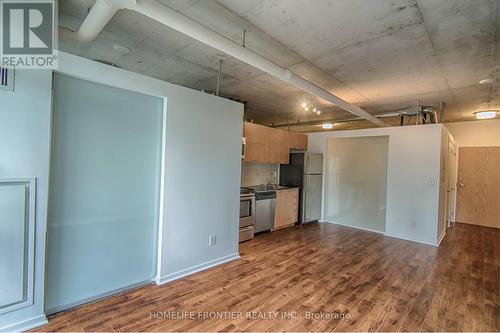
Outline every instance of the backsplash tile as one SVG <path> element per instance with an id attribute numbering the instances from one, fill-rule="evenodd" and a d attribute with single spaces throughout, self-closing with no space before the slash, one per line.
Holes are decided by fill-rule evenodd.
<path id="1" fill-rule="evenodd" d="M 270 164 L 260 163 L 246 162 L 242 164 L 241 181 L 241 186 L 247 186 L 265 184 L 269 178 L 274 185 L 278 183 L 279 164 Z"/>

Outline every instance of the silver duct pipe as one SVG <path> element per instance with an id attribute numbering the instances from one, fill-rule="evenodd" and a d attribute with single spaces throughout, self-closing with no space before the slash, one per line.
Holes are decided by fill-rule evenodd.
<path id="1" fill-rule="evenodd" d="M 116 12 L 121 9 L 127 9 L 134 10 L 186 35 L 223 52 L 279 79 L 289 83 L 313 95 L 331 103 L 351 113 L 380 126 L 387 126 L 384 122 L 358 107 L 347 102 L 309 81 L 255 53 L 174 10 L 155 0 L 97 0 L 94 6 L 76 34 L 81 41 L 90 41 L 95 39 Z"/>

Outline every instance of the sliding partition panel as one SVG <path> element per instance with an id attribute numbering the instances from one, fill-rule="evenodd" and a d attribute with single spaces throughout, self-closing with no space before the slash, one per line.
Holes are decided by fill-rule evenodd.
<path id="1" fill-rule="evenodd" d="M 325 206 L 325 218 L 329 221 L 353 227 L 382 232 L 385 232 L 386 210 L 386 197 L 388 154 L 388 136 L 378 136 L 376 137 L 337 138 L 328 139 L 326 173 Z"/>
<path id="2" fill-rule="evenodd" d="M 48 225 L 47 277 L 46 290 L 46 311 L 51 313 L 151 280 L 155 275 L 156 265 L 161 157 L 163 99 L 55 74 L 50 213 Z"/>

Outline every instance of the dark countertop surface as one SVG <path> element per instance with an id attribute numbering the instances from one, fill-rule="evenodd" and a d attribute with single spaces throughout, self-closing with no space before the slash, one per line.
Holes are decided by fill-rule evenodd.
<path id="1" fill-rule="evenodd" d="M 241 188 L 242 190 L 246 189 L 251 190 L 257 193 L 258 192 L 269 192 L 283 190 L 298 188 L 300 188 L 300 186 L 285 186 L 274 184 L 270 185 L 272 186 L 261 185 L 251 186 L 246 186 Z"/>

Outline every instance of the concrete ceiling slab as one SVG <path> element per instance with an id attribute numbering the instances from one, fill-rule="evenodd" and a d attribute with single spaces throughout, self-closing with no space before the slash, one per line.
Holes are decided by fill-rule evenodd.
<path id="1" fill-rule="evenodd" d="M 305 0 L 158 0 L 238 44 L 242 44 L 245 30 L 245 47 L 298 74 L 349 102 L 356 104 L 373 114 L 400 109 L 416 103 L 432 104 L 444 99 L 447 104 L 447 120 L 471 119 L 474 111 L 485 107 L 487 101 L 489 107 L 500 107 L 499 84 L 479 85 L 478 80 L 491 76 L 499 79 L 500 61 L 498 55 L 500 51 L 498 36 L 500 6 L 496 0 L 317 0 L 313 1 Z M 195 89 L 215 90 L 219 59 L 223 59 L 222 96 L 248 101 L 249 117 L 263 123 L 347 118 L 353 116 L 334 106 L 152 20 L 132 11 L 125 10 L 119 11 L 95 41 L 88 43 L 77 43 L 71 37 L 71 31 L 76 31 L 95 0 L 66 0 L 60 2 L 59 10 L 60 38 L 59 45 L 62 50 L 88 58 L 108 62 L 120 67 Z M 303 100 L 323 111 L 320 116 L 305 112 L 299 106 Z M 112 47 L 117 44 L 128 47 L 131 51 L 126 54 L 118 52 Z"/>
<path id="2" fill-rule="evenodd" d="M 357 43 L 362 43 L 406 26 L 420 23 L 420 18 L 412 0 L 352 0 L 348 1 L 330 0 L 314 1 L 292 0 L 256 0 L 250 1 L 228 0 L 217 0 L 222 5 L 241 16 L 306 58 L 313 59 L 317 56 Z"/>

